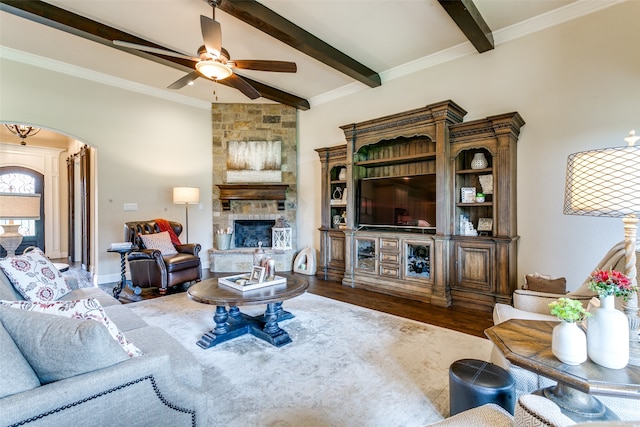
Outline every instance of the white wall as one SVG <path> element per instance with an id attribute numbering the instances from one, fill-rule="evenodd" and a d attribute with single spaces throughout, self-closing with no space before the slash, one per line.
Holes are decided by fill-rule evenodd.
<path id="1" fill-rule="evenodd" d="M 97 209 L 96 272 L 100 283 L 119 279 L 119 256 L 105 251 L 110 243 L 122 241 L 124 237 L 123 222 L 161 217 L 185 223 L 185 206 L 172 204 L 172 186 L 200 186 L 202 209 L 190 208 L 190 241 L 202 243 L 203 248 L 202 261 L 208 265 L 207 249 L 212 247 L 211 204 L 212 169 L 211 162 L 211 117 L 209 108 L 197 108 L 108 86 L 2 58 L 0 80 L 0 120 L 30 123 L 69 135 L 97 149 Z M 123 211 L 123 203 L 138 203 L 138 211 Z"/>
<path id="2" fill-rule="evenodd" d="M 300 233 L 299 247 L 319 245 L 320 205 L 320 165 L 315 148 L 345 143 L 344 136 L 339 126 L 408 110 L 450 98 L 467 110 L 466 120 L 518 110 L 526 122 L 518 144 L 518 184 L 519 278 L 531 271 L 567 277 L 569 289 L 577 288 L 613 244 L 623 239 L 621 219 L 566 216 L 562 214 L 566 159 L 569 154 L 589 149 L 624 145 L 623 139 L 631 129 L 640 129 L 640 27 L 637 22 L 640 12 L 640 1 L 629 1 L 549 29 L 506 43 L 487 53 L 468 56 L 329 103 L 319 105 L 299 114 L 299 228 L 314 232 Z"/>
<path id="3" fill-rule="evenodd" d="M 613 243 L 623 239 L 621 220 L 562 215 L 566 155 L 582 150 L 621 145 L 629 129 L 640 129 L 640 26 L 636 23 L 640 12 L 640 1 L 628 1 L 564 24 L 498 46 L 494 51 L 465 57 L 325 104 L 315 105 L 308 111 L 299 113 L 298 220 L 299 248 L 308 245 L 319 249 L 320 201 L 320 165 L 315 148 L 345 143 L 339 126 L 404 111 L 450 98 L 469 111 L 466 120 L 517 110 L 526 120 L 518 146 L 519 275 L 535 271 L 567 277 L 570 289 L 577 287 Z M 117 280 L 118 264 L 116 256 L 105 252 L 109 242 L 121 240 L 124 221 L 162 216 L 184 221 L 184 207 L 171 205 L 171 186 L 188 185 L 200 186 L 204 210 L 190 209 L 190 238 L 203 244 L 204 252 L 212 246 L 211 213 L 211 119 L 209 111 L 110 87 L 5 59 L 0 59 L 0 120 L 28 122 L 70 135 L 98 149 L 98 265 L 101 278 Z M 138 212 L 124 212 L 121 205 L 132 202 L 139 203 Z"/>

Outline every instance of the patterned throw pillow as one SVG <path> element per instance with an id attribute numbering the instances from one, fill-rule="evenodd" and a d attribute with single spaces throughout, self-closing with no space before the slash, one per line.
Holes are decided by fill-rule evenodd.
<path id="1" fill-rule="evenodd" d="M 62 276 L 40 249 L 35 249 L 25 254 L 19 256 L 3 258 L 0 262 L 0 268 L 10 280 L 12 284 L 25 299 L 31 301 L 54 301 L 72 291 Z"/>
<path id="2" fill-rule="evenodd" d="M 142 241 L 145 248 L 150 249 L 156 249 L 160 251 L 163 256 L 174 255 L 178 253 L 173 245 L 168 231 L 164 231 L 164 232 L 152 234 L 140 234 L 139 236 Z"/>
<path id="3" fill-rule="evenodd" d="M 44 302 L 14 301 L 0 301 L 0 305 L 23 310 L 56 315 L 67 318 L 72 318 L 84 320 L 94 320 L 104 325 L 113 339 L 114 339 L 120 344 L 130 357 L 136 357 L 143 354 L 136 346 L 126 339 L 124 335 L 115 324 L 111 322 L 97 299 L 93 298 L 88 299 L 66 301 Z"/>

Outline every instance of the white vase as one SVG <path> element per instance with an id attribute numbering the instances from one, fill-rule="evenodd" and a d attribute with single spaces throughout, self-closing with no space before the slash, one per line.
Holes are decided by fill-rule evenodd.
<path id="1" fill-rule="evenodd" d="M 587 360 L 587 341 L 585 333 L 581 330 L 575 322 L 569 322 L 563 321 L 553 328 L 552 339 L 552 353 L 563 363 L 571 365 L 578 365 Z"/>
<path id="2" fill-rule="evenodd" d="M 483 152 L 477 152 L 479 153 L 475 153 L 473 158 L 471 162 L 471 169 L 483 169 L 487 167 L 488 166 L 488 162 Z"/>
<path id="3" fill-rule="evenodd" d="M 346 176 L 347 170 L 346 168 L 341 168 L 339 172 L 338 179 L 342 181 L 346 180 Z"/>
<path id="4" fill-rule="evenodd" d="M 600 296 L 600 306 L 593 311 L 593 315 L 588 319 L 587 334 L 587 349 L 589 358 L 595 363 L 607 368 L 614 369 L 619 369 L 623 368 L 628 364 L 629 358 L 629 327 L 627 318 L 623 313 L 615 308 L 613 295 Z"/>

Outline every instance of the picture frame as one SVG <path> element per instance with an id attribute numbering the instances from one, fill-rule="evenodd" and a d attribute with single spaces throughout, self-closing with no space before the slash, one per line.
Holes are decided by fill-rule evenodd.
<path id="1" fill-rule="evenodd" d="M 476 202 L 476 188 L 474 187 L 462 187 L 461 190 L 461 203 L 472 203 Z"/>
<path id="2" fill-rule="evenodd" d="M 253 266 L 251 272 L 249 280 L 249 283 L 261 283 L 264 281 L 265 277 L 266 270 L 265 267 L 257 266 Z"/>
<path id="3" fill-rule="evenodd" d="M 480 218 L 479 217 L 477 230 L 479 231 L 488 232 L 492 232 L 493 220 L 492 218 Z"/>

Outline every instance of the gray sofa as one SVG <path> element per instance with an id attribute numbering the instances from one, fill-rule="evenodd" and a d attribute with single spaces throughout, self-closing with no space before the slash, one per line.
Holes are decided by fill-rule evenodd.
<path id="1" fill-rule="evenodd" d="M 163 330 L 148 324 L 124 305 L 97 287 L 79 289 L 75 280 L 67 280 L 73 291 L 60 299 L 67 300 L 90 298 L 98 299 L 110 319 L 144 354 L 140 356 L 129 358 L 113 365 L 55 381 L 0 398 L 0 426 L 22 425 L 37 426 L 61 426 L 90 425 L 94 426 L 137 425 L 207 426 L 206 398 L 198 390 L 202 383 L 202 374 L 200 366 L 192 355 Z M 0 300 L 18 301 L 23 299 L 0 270 Z M 7 348 L 0 348 L 0 357 L 8 357 Z M 1 381 L 11 381 L 11 371 L 6 377 Z M 5 329 L 0 321 L 0 329 Z M 9 365 L 4 360 L 0 364 Z M 18 310 L 2 307 L 6 310 Z"/>

